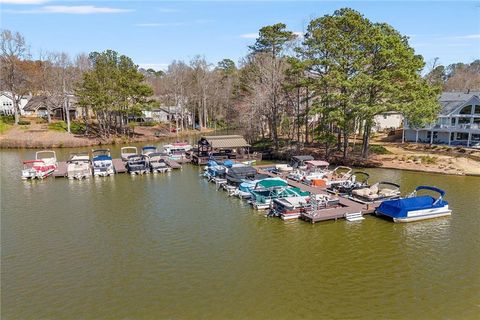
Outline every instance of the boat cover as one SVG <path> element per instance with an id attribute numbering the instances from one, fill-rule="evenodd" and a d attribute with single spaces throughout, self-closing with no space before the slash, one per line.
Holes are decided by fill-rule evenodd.
<path id="1" fill-rule="evenodd" d="M 260 181 L 256 184 L 256 188 L 264 188 L 266 189 L 280 187 L 287 187 L 288 185 L 287 181 L 284 180 L 279 178 L 268 178 Z"/>
<path id="2" fill-rule="evenodd" d="M 93 157 L 93 161 L 101 161 L 112 160 L 112 158 L 110 156 L 106 155 L 100 155 Z"/>
<path id="3" fill-rule="evenodd" d="M 234 165 L 234 161 L 230 160 L 225 160 L 223 163 L 224 166 L 228 168 L 230 168 Z"/>
<path id="4" fill-rule="evenodd" d="M 407 217 L 408 212 L 411 211 L 429 209 L 440 208 L 448 204 L 448 202 L 441 199 L 436 202 L 437 199 L 429 195 L 425 195 L 423 196 L 419 196 L 413 197 L 394 200 L 388 200 L 381 203 L 377 210 L 380 213 L 393 218 L 402 218 Z"/>

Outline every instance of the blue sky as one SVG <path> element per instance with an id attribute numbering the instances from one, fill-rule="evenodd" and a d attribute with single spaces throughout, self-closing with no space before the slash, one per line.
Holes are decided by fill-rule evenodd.
<path id="1" fill-rule="evenodd" d="M 253 43 L 259 27 L 283 21 L 291 31 L 302 32 L 310 20 L 343 7 L 355 8 L 373 21 L 389 23 L 403 34 L 411 36 L 410 43 L 429 63 L 438 56 L 440 63 L 467 62 L 480 58 L 480 1 L 459 2 L 439 1 L 402 1 L 250 1 L 85 1 L 75 0 L 59 1 L 37 0 L 0 0 L 1 12 L 0 21 L 1 27 L 22 33 L 31 47 L 32 56 L 36 56 L 41 51 L 65 51 L 73 55 L 77 53 L 113 49 L 132 58 L 139 65 L 145 67 L 163 68 L 173 60 L 189 60 L 196 55 L 201 55 L 214 64 L 225 57 L 237 61 L 248 52 L 247 46 Z"/>

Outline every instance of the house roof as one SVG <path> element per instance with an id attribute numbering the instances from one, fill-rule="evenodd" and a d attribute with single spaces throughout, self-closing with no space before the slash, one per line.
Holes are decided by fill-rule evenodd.
<path id="1" fill-rule="evenodd" d="M 480 96 L 480 91 L 472 91 L 467 93 L 463 92 L 443 92 L 438 102 L 442 105 L 442 110 L 440 111 L 440 115 L 448 115 L 450 114 L 474 97 L 477 97 L 478 100 Z"/>
<path id="2" fill-rule="evenodd" d="M 36 111 L 41 108 L 46 108 L 47 106 L 48 101 L 46 96 L 33 96 L 27 103 L 24 108 L 25 111 Z M 69 96 L 70 102 L 69 109 L 71 110 L 75 110 L 75 97 L 71 96 Z M 55 110 L 60 108 L 62 107 L 56 106 L 52 106 L 51 110 Z"/>
<path id="3" fill-rule="evenodd" d="M 242 136 L 238 135 L 223 135 L 221 136 L 207 136 L 201 137 L 205 139 L 206 139 L 209 144 L 212 148 L 222 149 L 223 148 L 237 148 L 246 147 L 250 146 L 247 142 Z"/>

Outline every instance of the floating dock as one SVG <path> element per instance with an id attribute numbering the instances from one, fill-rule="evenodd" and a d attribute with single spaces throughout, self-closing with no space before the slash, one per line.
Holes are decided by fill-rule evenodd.
<path id="1" fill-rule="evenodd" d="M 53 175 L 55 178 L 60 177 L 66 177 L 67 175 L 67 162 L 63 161 L 62 162 L 58 162 L 57 168 L 56 169 L 53 173 Z"/>
<path id="2" fill-rule="evenodd" d="M 165 163 L 173 169 L 181 169 L 182 167 L 182 165 L 176 161 L 172 160 L 171 160 L 167 158 L 166 160 L 165 158 Z"/>
<path id="3" fill-rule="evenodd" d="M 376 203 L 372 204 L 362 204 L 346 198 L 339 196 L 339 206 L 332 208 L 328 208 L 301 214 L 300 218 L 306 221 L 313 223 L 330 220 L 345 219 L 348 215 L 357 214 L 365 215 L 374 213 L 375 209 L 379 204 Z M 267 175 L 271 177 L 279 177 L 286 180 L 290 186 L 299 188 L 303 191 L 307 191 L 313 194 L 321 194 L 328 195 L 327 191 L 323 188 L 306 185 L 300 182 L 287 178 L 286 175 L 278 175 L 262 169 L 262 167 L 257 167 L 258 173 Z"/>
<path id="4" fill-rule="evenodd" d="M 113 159 L 112 158 L 112 162 L 116 173 L 126 173 L 127 171 L 125 164 L 126 163 L 121 160 L 123 159 L 117 158 Z"/>

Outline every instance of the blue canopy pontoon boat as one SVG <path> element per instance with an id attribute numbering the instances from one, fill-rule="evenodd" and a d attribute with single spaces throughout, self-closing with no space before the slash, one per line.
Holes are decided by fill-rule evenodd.
<path id="1" fill-rule="evenodd" d="M 451 210 L 449 209 L 448 202 L 442 199 L 446 192 L 438 188 L 430 186 L 418 186 L 410 196 L 405 198 L 394 200 L 383 201 L 376 211 L 379 214 L 392 218 L 394 222 L 408 222 L 440 217 L 444 216 L 451 215 Z M 417 196 L 417 191 L 426 190 L 435 192 L 439 194 L 438 199 L 428 195 Z"/>

